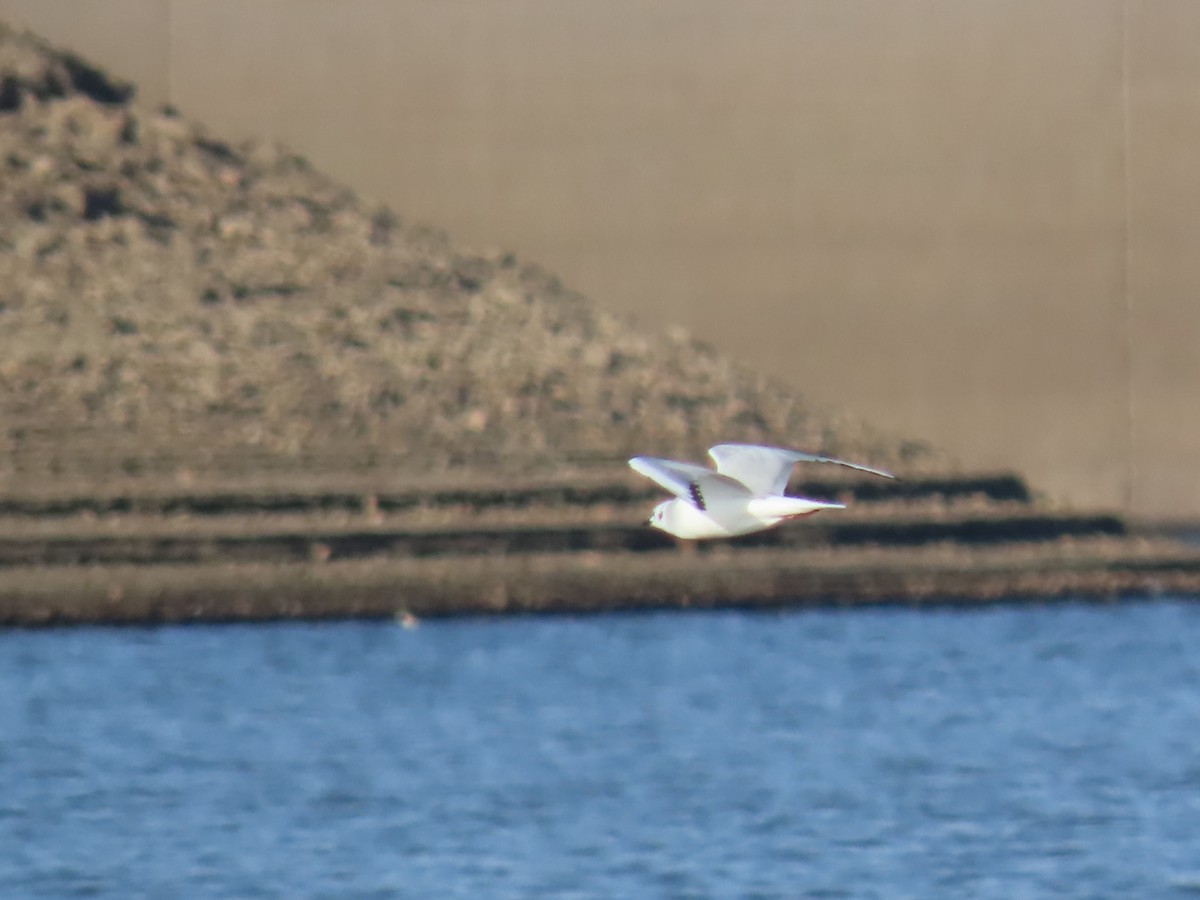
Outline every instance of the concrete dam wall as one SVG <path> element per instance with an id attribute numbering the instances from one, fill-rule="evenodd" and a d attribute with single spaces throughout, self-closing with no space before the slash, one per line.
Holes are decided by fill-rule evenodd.
<path id="1" fill-rule="evenodd" d="M 946 448 L 968 468 L 1017 467 L 1037 488 L 1074 505 L 1115 507 L 1144 518 L 1195 518 L 1200 504 L 1200 424 L 1194 400 L 1200 385 L 1200 199 L 1200 5 L 1188 0 L 793 0 L 614 0 L 600 4 L 557 0 L 68 0 L 0 0 L 0 18 L 29 27 L 136 82 L 144 104 L 172 103 L 229 139 L 257 135 L 281 139 L 360 192 L 479 248 L 503 246 L 555 269 L 567 283 L 654 329 L 675 324 L 802 390 L 808 397 Z"/>

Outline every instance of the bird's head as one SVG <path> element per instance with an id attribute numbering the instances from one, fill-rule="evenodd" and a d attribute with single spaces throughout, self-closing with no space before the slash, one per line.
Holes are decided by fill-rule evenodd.
<path id="1" fill-rule="evenodd" d="M 649 518 L 649 525 L 660 530 L 666 530 L 667 526 L 667 512 L 673 501 L 668 500 L 660 503 L 654 507 Z"/>

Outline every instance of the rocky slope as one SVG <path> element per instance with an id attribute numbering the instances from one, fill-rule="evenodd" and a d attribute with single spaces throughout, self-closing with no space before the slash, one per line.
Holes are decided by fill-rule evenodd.
<path id="1" fill-rule="evenodd" d="M 360 469 L 383 465 L 419 471 L 454 465 L 520 467 L 618 459 L 632 452 L 696 454 L 718 440 L 767 441 L 840 454 L 906 471 L 943 464 L 925 445 L 880 435 L 861 423 L 817 410 L 806 399 L 680 334 L 646 335 L 567 288 L 547 273 L 506 254 L 476 255 L 455 247 L 444 235 L 368 205 L 285 149 L 263 143 L 229 145 L 172 111 L 138 107 L 133 91 L 76 57 L 0 25 L 0 484 L 51 476 L 107 477 L 110 473 L 251 471 L 258 467 Z"/>

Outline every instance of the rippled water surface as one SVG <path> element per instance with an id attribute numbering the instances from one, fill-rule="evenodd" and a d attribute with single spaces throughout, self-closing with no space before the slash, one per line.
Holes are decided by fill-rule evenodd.
<path id="1" fill-rule="evenodd" d="M 977 612 L 884 610 L 758 614 L 714 613 L 428 622 L 407 630 L 392 622 L 0 632 L 0 881 L 6 897 L 913 897 L 1165 897 L 1200 896 L 1200 603 L 1158 602 L 1150 604 L 1000 608 Z"/>

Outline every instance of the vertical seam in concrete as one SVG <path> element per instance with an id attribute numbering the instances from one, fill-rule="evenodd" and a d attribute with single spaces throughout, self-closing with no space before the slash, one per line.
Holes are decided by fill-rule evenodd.
<path id="1" fill-rule="evenodd" d="M 178 105 L 175 93 L 174 52 L 174 0 L 164 0 L 165 7 L 166 31 L 165 64 L 166 90 L 167 104 L 174 108 Z"/>
<path id="2" fill-rule="evenodd" d="M 1133 262 L 1133 208 L 1131 174 L 1131 148 L 1132 142 L 1130 80 L 1130 53 L 1129 30 L 1131 0 L 1122 0 L 1120 24 L 1121 58 L 1122 175 L 1124 193 L 1123 228 L 1123 254 L 1122 269 L 1124 350 L 1126 457 L 1123 498 L 1126 514 L 1134 515 L 1137 490 L 1136 435 L 1136 393 L 1134 377 L 1134 356 L 1135 346 L 1134 327 Z"/>

